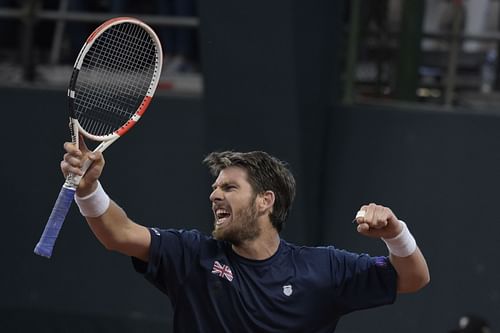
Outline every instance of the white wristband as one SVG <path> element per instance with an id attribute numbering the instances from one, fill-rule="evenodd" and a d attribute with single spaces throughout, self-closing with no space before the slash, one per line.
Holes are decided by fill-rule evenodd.
<path id="1" fill-rule="evenodd" d="M 386 244 L 391 254 L 400 257 L 407 257 L 414 253 L 417 247 L 415 239 L 412 235 L 404 222 L 400 221 L 403 227 L 402 231 L 395 237 L 389 239 L 381 238 Z"/>
<path id="2" fill-rule="evenodd" d="M 104 214 L 108 208 L 110 204 L 110 199 L 99 182 L 96 190 L 90 194 L 84 197 L 80 197 L 77 195 L 75 195 L 75 201 L 79 208 L 82 215 L 86 217 L 98 217 Z"/>

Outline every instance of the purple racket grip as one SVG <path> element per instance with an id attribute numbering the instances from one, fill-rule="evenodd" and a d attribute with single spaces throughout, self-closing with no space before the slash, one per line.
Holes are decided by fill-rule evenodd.
<path id="1" fill-rule="evenodd" d="M 73 201 L 76 189 L 70 188 L 63 186 L 59 194 L 50 216 L 41 237 L 34 250 L 35 255 L 36 254 L 50 259 L 59 232 L 64 222 L 66 216 Z"/>

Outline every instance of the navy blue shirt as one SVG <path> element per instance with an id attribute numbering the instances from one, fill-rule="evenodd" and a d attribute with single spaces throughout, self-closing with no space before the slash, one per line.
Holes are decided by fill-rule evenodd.
<path id="1" fill-rule="evenodd" d="M 352 311 L 393 303 L 396 296 L 397 275 L 387 257 L 371 257 L 365 254 L 359 255 L 330 247 L 313 247 L 297 246 L 281 240 L 278 250 L 273 256 L 265 260 L 249 260 L 236 254 L 229 243 L 216 240 L 195 230 L 160 230 L 152 227 L 149 263 L 133 258 L 134 268 L 170 298 L 174 311 L 174 332 L 329 332 L 333 332 L 340 317 Z"/>

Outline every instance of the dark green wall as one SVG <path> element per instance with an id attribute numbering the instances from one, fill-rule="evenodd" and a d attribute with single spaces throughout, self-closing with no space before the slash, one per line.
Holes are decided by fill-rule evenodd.
<path id="1" fill-rule="evenodd" d="M 109 317 L 111 325 L 115 319 L 136 320 L 145 324 L 169 320 L 170 308 L 168 300 L 134 272 L 128 258 L 105 251 L 92 234 L 76 208 L 72 208 L 59 236 L 52 259 L 48 260 L 33 254 L 33 249 L 40 236 L 63 180 L 58 167 L 63 154 L 62 143 L 68 139 L 65 90 L 0 89 L 0 97 L 2 101 L 4 130 L 0 132 L 0 138 L 4 148 L 0 167 L 2 178 L 1 202 L 4 213 L 2 221 L 0 306 L 11 310 L 0 312 L 0 324 L 20 317 L 11 314 L 25 310 L 34 321 L 23 321 L 22 325 L 36 325 L 50 330 L 50 326 L 36 322 L 46 317 L 37 314 L 42 310 L 57 317 L 68 314 L 71 319 L 81 314 L 103 323 Z M 159 94 L 138 125 L 105 152 L 107 163 L 102 182 L 112 197 L 126 208 L 130 217 L 140 223 L 152 226 L 210 229 L 207 173 L 201 164 L 204 129 L 201 117 L 200 99 L 165 98 Z"/>
<path id="2" fill-rule="evenodd" d="M 358 313 L 347 316 L 340 326 L 342 332 L 366 332 L 370 326 L 376 331 L 399 332 L 446 332 L 456 326 L 460 315 L 466 313 L 480 313 L 492 322 L 493 331 L 500 326 L 500 269 L 498 265 L 498 252 L 500 248 L 500 224 L 495 212 L 498 206 L 500 182 L 500 115 L 479 114 L 465 110 L 452 112 L 391 107 L 358 106 L 333 110 L 334 116 L 330 126 L 329 147 L 327 155 L 328 181 L 324 184 L 325 216 L 325 243 L 359 252 L 385 253 L 384 243 L 359 236 L 349 222 L 360 204 L 374 202 L 391 207 L 399 218 L 406 221 L 427 259 L 431 273 L 431 284 L 418 294 L 399 296 L 396 305 Z"/>
<path id="3" fill-rule="evenodd" d="M 399 296 L 396 305 L 351 314 L 341 321 L 338 332 L 357 332 L 370 330 L 394 332 L 444 332 L 455 325 L 459 315 L 470 311 L 483 314 L 499 327 L 500 272 L 497 256 L 500 240 L 500 225 L 495 213 L 498 199 L 500 156 L 498 148 L 500 141 L 500 117 L 459 112 L 409 110 L 392 107 L 360 107 L 328 109 L 333 119 L 327 124 L 326 155 L 317 157 L 323 160 L 324 181 L 316 184 L 322 195 L 315 208 L 324 219 L 311 219 L 304 213 L 293 211 L 285 237 L 298 243 L 305 236 L 294 232 L 312 227 L 322 231 L 321 238 L 308 241 L 317 244 L 331 244 L 354 251 L 375 254 L 387 253 L 382 242 L 358 236 L 350 222 L 360 204 L 374 202 L 390 206 L 398 216 L 407 222 L 428 260 L 432 279 L 431 284 L 419 294 Z M 7 103 L 1 139 L 4 145 L 1 169 L 2 176 L 3 240 L 1 244 L 2 275 L 0 307 L 4 309 L 0 322 L 48 327 L 44 319 L 66 317 L 68 321 L 93 321 L 103 331 L 119 322 L 132 322 L 128 326 L 133 333 L 135 325 L 147 327 L 170 327 L 170 310 L 168 300 L 133 271 L 129 259 L 106 251 L 99 245 L 74 207 L 63 228 L 52 259 L 48 260 L 34 255 L 32 250 L 40 235 L 62 180 L 58 165 L 62 152 L 61 144 L 68 136 L 65 129 L 65 91 L 1 89 L 0 98 Z M 211 229 L 208 196 L 210 178 L 200 162 L 206 146 L 205 110 L 201 100 L 158 96 L 140 124 L 106 152 L 107 164 L 103 180 L 107 190 L 139 223 L 166 227 Z M 299 184 L 299 201 L 308 195 L 303 178 Z M 300 164 L 307 165 L 309 158 L 296 157 Z M 27 315 L 33 318 L 32 322 L 19 320 Z M 301 137 L 298 129 L 293 135 Z"/>

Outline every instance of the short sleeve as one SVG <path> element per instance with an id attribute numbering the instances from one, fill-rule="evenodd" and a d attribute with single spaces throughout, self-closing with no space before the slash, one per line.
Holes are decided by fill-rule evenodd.
<path id="1" fill-rule="evenodd" d="M 335 306 L 337 310 L 344 314 L 354 311 L 394 303 L 396 298 L 397 286 L 397 274 L 388 257 L 374 257 L 364 254 L 356 254 L 345 251 L 333 249 L 331 253 L 333 279 L 335 286 Z"/>
<path id="2" fill-rule="evenodd" d="M 150 228 L 151 240 L 149 258 L 148 262 L 144 262 L 136 258 L 131 258 L 135 269 L 138 273 L 143 274 L 146 279 L 167 295 L 172 296 L 174 291 L 182 284 L 192 268 L 195 261 L 199 256 L 200 241 L 202 236 L 198 231 L 193 230 L 189 231 L 185 230 L 165 229 Z"/>

